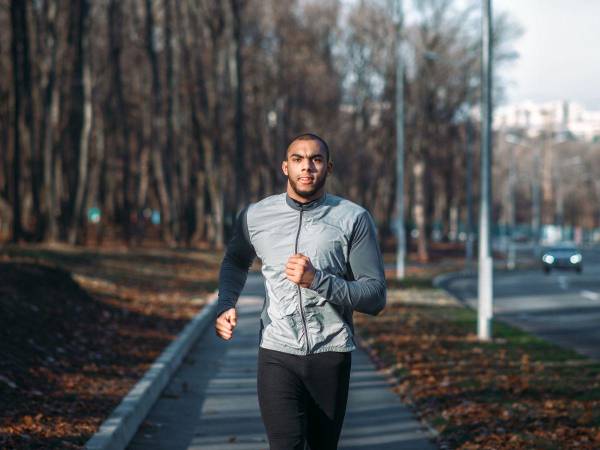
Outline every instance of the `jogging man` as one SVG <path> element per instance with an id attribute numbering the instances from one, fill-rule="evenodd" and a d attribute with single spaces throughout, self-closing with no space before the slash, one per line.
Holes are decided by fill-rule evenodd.
<path id="1" fill-rule="evenodd" d="M 257 255 L 261 260 L 267 296 L 261 314 L 258 365 L 258 399 L 271 450 L 304 450 L 306 442 L 311 450 L 336 450 L 346 409 L 352 352 L 354 348 L 352 314 L 354 310 L 374 315 L 385 307 L 386 291 L 382 259 L 372 218 L 365 209 L 347 200 L 325 193 L 325 181 L 333 168 L 327 143 L 317 135 L 307 133 L 294 138 L 287 149 L 282 169 L 287 178 L 286 193 L 270 196 L 248 207 L 241 212 L 221 266 L 216 331 L 220 337 L 227 340 L 233 337 L 237 321 L 235 306 L 246 280 L 248 269 Z"/>

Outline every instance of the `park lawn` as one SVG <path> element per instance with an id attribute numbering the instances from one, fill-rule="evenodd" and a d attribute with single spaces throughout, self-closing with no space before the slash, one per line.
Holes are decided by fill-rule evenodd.
<path id="1" fill-rule="evenodd" d="M 116 248 L 104 250 L 68 247 L 21 246 L 1 248 L 0 253 L 0 448 L 81 448 L 160 354 L 202 307 L 216 287 L 221 254 L 205 251 L 150 249 L 131 250 Z"/>
<path id="2" fill-rule="evenodd" d="M 548 343 L 520 330 L 497 321 L 494 325 L 494 339 L 486 344 L 478 341 L 476 334 L 476 313 L 458 304 L 442 291 L 417 286 L 403 291 L 390 289 L 388 306 L 382 314 L 374 318 L 356 314 L 357 332 L 379 366 L 395 383 L 394 390 L 414 407 L 419 417 L 438 431 L 440 448 L 465 449 L 557 449 L 561 448 L 600 449 L 600 363 Z"/>

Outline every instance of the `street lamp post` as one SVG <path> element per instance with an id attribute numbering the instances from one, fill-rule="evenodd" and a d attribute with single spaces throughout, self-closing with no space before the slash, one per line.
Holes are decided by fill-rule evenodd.
<path id="1" fill-rule="evenodd" d="M 490 340 L 492 332 L 491 330 L 493 313 L 493 262 L 490 239 L 491 199 L 491 165 L 492 157 L 491 134 L 492 112 L 492 9 L 491 0 L 483 0 L 482 19 L 482 83 L 481 116 L 482 128 L 481 151 L 481 177 L 480 200 L 479 247 L 478 296 L 478 336 L 480 340 Z"/>
<path id="2" fill-rule="evenodd" d="M 402 0 L 395 0 L 394 7 L 394 12 L 396 41 L 395 45 L 396 67 L 396 215 L 396 229 L 397 243 L 396 266 L 396 275 L 398 279 L 403 279 L 405 275 L 406 241 L 404 219 L 404 97 L 404 69 L 402 51 L 402 44 L 403 9 Z"/>

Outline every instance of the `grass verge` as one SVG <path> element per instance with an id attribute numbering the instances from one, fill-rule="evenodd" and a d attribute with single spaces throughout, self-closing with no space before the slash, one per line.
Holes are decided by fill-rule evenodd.
<path id="1" fill-rule="evenodd" d="M 20 246 L 3 248 L 0 252 L 0 449 L 56 448 L 67 449 L 81 448 L 152 363 L 202 307 L 209 293 L 215 289 L 220 256 L 211 253 L 170 250 L 97 250 L 67 247 Z"/>
<path id="2" fill-rule="evenodd" d="M 478 341 L 476 334 L 476 312 L 443 300 L 446 294 L 434 289 L 421 288 L 390 292 L 391 303 L 380 316 L 373 318 L 358 315 L 356 319 L 357 331 L 383 369 L 396 379 L 396 392 L 416 408 L 418 415 L 439 431 L 439 443 L 442 448 L 465 449 L 554 449 L 563 448 L 600 449 L 600 363 L 584 358 L 574 352 L 557 347 L 518 329 L 499 322 L 494 325 L 494 339 L 486 344 Z M 433 305 L 430 298 L 439 299 Z"/>

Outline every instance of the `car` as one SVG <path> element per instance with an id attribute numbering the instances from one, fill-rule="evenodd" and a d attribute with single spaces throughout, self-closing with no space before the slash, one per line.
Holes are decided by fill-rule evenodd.
<path id="1" fill-rule="evenodd" d="M 561 269 L 574 269 L 576 272 L 581 273 L 583 265 L 583 258 L 581 253 L 575 246 L 567 245 L 559 245 L 546 248 L 542 253 L 541 259 L 543 271 L 547 274 L 549 274 L 553 268 Z"/>

